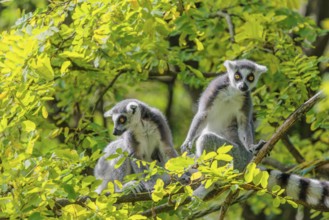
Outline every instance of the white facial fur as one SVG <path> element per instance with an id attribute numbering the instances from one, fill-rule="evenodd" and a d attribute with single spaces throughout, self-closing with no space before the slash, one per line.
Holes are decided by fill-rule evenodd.
<path id="1" fill-rule="evenodd" d="M 232 86 L 241 91 L 246 92 L 244 91 L 249 91 L 255 87 L 259 78 L 259 76 L 263 73 L 267 71 L 267 67 L 260 65 L 248 60 L 234 61 L 225 60 L 224 65 L 226 67 L 230 82 Z M 235 78 L 236 76 L 237 75 L 241 76 L 239 78 Z"/>
<path id="2" fill-rule="evenodd" d="M 138 103 L 134 102 L 130 102 L 130 104 L 129 102 L 126 108 L 127 112 L 131 114 L 134 114 L 138 108 Z"/>
<path id="3" fill-rule="evenodd" d="M 129 102 L 128 104 L 120 103 L 115 106 L 110 110 L 106 112 L 105 112 L 104 116 L 107 117 L 112 117 L 112 120 L 114 124 L 114 128 L 113 133 L 115 135 L 120 135 L 125 131 L 130 129 L 139 123 L 141 114 L 140 113 L 140 109 L 138 103 L 134 102 Z M 122 106 L 122 105 L 126 105 L 127 106 Z"/>

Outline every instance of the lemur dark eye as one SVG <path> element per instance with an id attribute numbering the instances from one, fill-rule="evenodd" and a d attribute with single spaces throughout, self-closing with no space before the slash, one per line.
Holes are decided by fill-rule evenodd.
<path id="1" fill-rule="evenodd" d="M 241 78 L 241 74 L 238 72 L 236 72 L 234 76 L 235 80 L 240 80 Z"/>
<path id="2" fill-rule="evenodd" d="M 125 123 L 127 118 L 124 116 L 120 116 L 118 120 L 121 124 L 124 124 Z"/>
<path id="3" fill-rule="evenodd" d="M 253 74 L 249 74 L 247 78 L 249 82 L 253 82 L 254 80 L 254 75 Z"/>

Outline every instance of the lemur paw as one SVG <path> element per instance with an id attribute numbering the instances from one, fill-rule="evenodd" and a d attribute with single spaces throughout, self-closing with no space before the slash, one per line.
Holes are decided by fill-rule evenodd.
<path id="1" fill-rule="evenodd" d="M 263 140 L 261 140 L 257 143 L 259 144 L 252 144 L 249 149 L 249 150 L 253 155 L 257 155 L 257 154 L 263 147 L 267 142 Z M 269 155 L 270 154 L 266 155 L 269 156 Z"/>
<path id="2" fill-rule="evenodd" d="M 145 188 L 141 182 L 139 183 L 135 181 L 131 181 L 127 183 L 123 186 L 123 187 L 121 191 L 125 194 L 129 194 L 133 193 L 135 195 L 144 191 L 145 191 Z"/>
<path id="3" fill-rule="evenodd" d="M 186 185 L 190 183 L 190 179 L 191 175 L 189 172 L 185 172 L 182 176 L 178 178 L 178 180 L 181 184 Z"/>
<path id="4" fill-rule="evenodd" d="M 179 148 L 181 149 L 181 153 L 187 152 L 188 155 L 191 154 L 192 142 L 188 142 L 186 143 L 184 142 L 182 146 Z"/>

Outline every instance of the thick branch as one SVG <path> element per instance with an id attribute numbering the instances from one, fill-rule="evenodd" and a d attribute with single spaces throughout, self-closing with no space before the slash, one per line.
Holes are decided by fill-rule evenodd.
<path id="1" fill-rule="evenodd" d="M 219 220 L 224 220 L 226 214 L 233 201 L 235 201 L 238 195 L 240 190 L 237 190 L 234 192 L 231 191 L 225 200 L 220 209 Z"/>
<path id="2" fill-rule="evenodd" d="M 297 120 L 307 112 L 323 97 L 323 93 L 322 92 L 318 92 L 317 94 L 312 97 L 304 103 L 288 117 L 284 123 L 282 124 L 271 138 L 258 153 L 253 159 L 253 161 L 257 164 L 272 150 L 274 146 L 287 132 L 294 124 Z"/>
<path id="3" fill-rule="evenodd" d="M 160 213 L 169 211 L 173 210 L 177 201 L 172 202 L 174 203 L 167 203 L 153 208 L 145 211 L 140 214 L 143 215 L 147 217 L 151 217 L 153 214 L 154 213 Z M 192 201 L 191 197 L 188 197 L 185 201 L 179 204 L 179 206 L 180 206 L 184 205 Z"/>

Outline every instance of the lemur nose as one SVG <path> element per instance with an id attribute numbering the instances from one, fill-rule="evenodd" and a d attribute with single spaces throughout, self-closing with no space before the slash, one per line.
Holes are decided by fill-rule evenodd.
<path id="1" fill-rule="evenodd" d="M 244 83 L 240 85 L 239 88 L 241 91 L 247 91 L 248 89 L 248 85 L 245 83 Z"/>
<path id="2" fill-rule="evenodd" d="M 119 130 L 115 129 L 114 128 L 113 135 L 117 136 L 121 134 L 121 132 Z"/>

